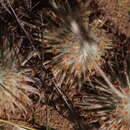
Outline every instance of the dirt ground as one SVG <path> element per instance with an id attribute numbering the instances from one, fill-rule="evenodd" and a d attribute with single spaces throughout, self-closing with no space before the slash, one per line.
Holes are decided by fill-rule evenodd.
<path id="1" fill-rule="evenodd" d="M 54 84 L 47 79 L 52 76 L 46 74 L 46 68 L 41 68 L 41 64 L 40 61 L 36 63 L 37 57 L 36 57 L 34 58 L 33 58 L 29 61 L 28 66 L 30 66 L 34 65 L 34 70 L 36 70 L 35 76 L 39 78 L 43 82 L 41 86 L 41 90 L 43 94 L 43 99 L 42 103 L 38 106 L 33 105 L 34 111 L 33 118 L 28 117 L 28 122 L 27 124 L 39 130 L 42 130 L 47 129 L 46 125 L 47 127 L 48 125 L 48 130 L 80 130 L 95 130 L 99 127 L 100 123 L 96 122 L 92 123 L 93 125 L 88 126 L 89 122 L 90 121 L 95 119 L 90 118 L 92 117 L 91 113 L 86 112 L 86 111 L 83 107 L 79 108 L 75 105 L 78 103 L 82 103 L 82 97 L 85 93 L 85 91 L 80 91 L 76 88 L 67 88 L 66 86 L 62 86 L 61 92 L 63 93 L 61 95 L 55 86 L 54 88 Z M 89 7 L 92 10 L 94 10 L 94 12 L 90 19 L 100 18 L 102 21 L 106 21 L 102 29 L 105 30 L 107 37 L 111 39 L 115 46 L 119 45 L 120 46 L 125 45 L 123 44 L 128 45 L 130 41 L 130 1 L 126 0 L 122 0 L 120 3 L 118 0 L 91 0 Z M 39 8 L 42 8 L 48 6 L 48 5 L 42 3 Z M 66 103 L 65 98 L 66 98 L 69 105 Z M 26 50 L 27 49 L 26 44 L 24 49 Z M 21 52 L 26 54 L 26 51 L 24 52 L 25 51 Z M 46 55 L 45 58 L 46 60 Z M 17 121 L 20 122 L 22 121 Z"/>
<path id="2" fill-rule="evenodd" d="M 130 34 L 130 17 L 129 13 L 130 1 L 124 0 L 123 2 L 123 0 L 120 2 L 119 2 L 116 0 L 95 0 L 95 1 L 97 4 L 99 8 L 104 15 L 104 18 L 109 21 L 111 26 L 109 27 L 113 28 L 113 33 L 116 34 L 120 35 L 124 35 L 129 38 Z"/>

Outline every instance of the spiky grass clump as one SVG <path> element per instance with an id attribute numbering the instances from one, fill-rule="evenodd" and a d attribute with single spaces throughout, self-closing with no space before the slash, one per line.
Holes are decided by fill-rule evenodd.
<path id="1" fill-rule="evenodd" d="M 107 49 L 110 48 L 109 41 L 106 37 L 106 43 L 102 40 L 104 36 L 103 36 L 99 38 L 88 29 L 87 30 L 87 25 L 86 25 L 80 21 L 80 22 L 71 16 L 71 13 L 66 16 L 66 17 L 64 22 L 59 24 L 60 28 L 53 25 L 53 27 L 45 30 L 44 33 L 44 42 L 43 46 L 48 50 L 46 51 L 54 54 L 54 58 L 48 63 L 51 63 L 52 67 L 52 71 L 54 75 L 55 78 L 59 84 L 65 83 L 70 85 L 71 86 L 74 82 L 75 79 L 81 82 L 87 79 L 90 73 L 94 72 L 95 68 L 95 63 L 99 65 L 103 64 L 104 62 L 103 58 L 102 58 L 105 54 Z M 66 18 L 69 23 L 67 26 L 65 23 L 66 20 Z M 59 17 L 56 15 L 55 13 L 55 17 Z M 63 26 L 60 24 L 65 24 Z"/>
<path id="2" fill-rule="evenodd" d="M 10 115 L 12 111 L 14 114 L 17 107 L 20 111 L 22 111 L 27 112 L 26 107 L 33 104 L 32 103 L 31 99 L 28 96 L 29 93 L 37 93 L 37 90 L 29 85 L 28 82 L 33 82 L 33 80 L 25 75 L 24 72 L 15 72 L 7 69 L 5 70 L 0 70 L 0 109 L 0 114 L 3 114 L 4 112 L 8 115 Z"/>
<path id="3" fill-rule="evenodd" d="M 127 57 L 128 62 L 124 62 L 122 63 L 118 61 L 122 67 L 124 64 L 124 69 L 118 68 L 118 66 L 116 66 L 115 71 L 110 66 L 109 71 L 110 69 L 112 73 L 106 74 L 101 70 L 99 66 L 97 66 L 97 70 L 98 70 L 102 78 L 97 79 L 97 78 L 92 82 L 90 84 L 87 89 L 86 96 L 83 97 L 84 107 L 86 104 L 86 111 L 87 111 L 91 112 L 93 116 L 92 116 L 90 120 L 89 119 L 90 124 L 95 122 L 99 122 L 100 126 L 99 129 L 102 130 L 129 130 L 130 128 L 130 85 L 129 66 L 129 57 Z M 113 73 L 116 72 L 115 74 Z"/>
<path id="4" fill-rule="evenodd" d="M 0 116 L 5 115 L 9 118 L 12 113 L 16 113 L 18 109 L 22 112 L 27 113 L 27 111 L 26 107 L 29 107 L 32 103 L 31 99 L 29 97 L 30 94 L 38 94 L 38 90 L 37 89 L 32 87 L 31 84 L 34 82 L 31 77 L 32 76 L 28 77 L 27 73 L 28 74 L 30 70 L 22 69 L 20 67 L 20 59 L 18 52 L 19 54 L 19 45 L 12 44 L 14 45 L 12 47 L 10 43 L 6 38 L 3 38 L 3 43 L 1 43 L 0 48 Z"/>

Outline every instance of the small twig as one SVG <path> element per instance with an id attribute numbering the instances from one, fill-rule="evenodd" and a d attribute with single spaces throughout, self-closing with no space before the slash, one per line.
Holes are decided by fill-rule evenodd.
<path id="1" fill-rule="evenodd" d="M 73 112 L 72 108 L 71 107 L 67 101 L 66 97 L 65 96 L 59 88 L 55 81 L 54 80 L 53 78 L 53 82 L 55 85 L 55 87 L 59 93 L 62 97 L 69 109 Z"/>
<path id="2" fill-rule="evenodd" d="M 11 5 L 9 0 L 7 0 L 7 2 L 9 6 L 15 17 L 18 23 L 24 32 L 32 46 L 35 51 L 36 51 L 36 49 L 33 44 L 29 34 L 28 33 L 25 29 L 23 25 L 23 23 L 22 25 L 19 19 Z M 39 56 L 38 54 L 39 58 L 41 57 Z"/>
<path id="3" fill-rule="evenodd" d="M 36 130 L 36 129 L 28 127 L 29 126 L 26 126 L 19 124 L 16 123 L 11 121 L 0 119 L 0 122 L 12 125 L 16 127 L 18 127 L 22 128 L 26 130 Z"/>
<path id="4" fill-rule="evenodd" d="M 55 85 L 56 90 L 57 90 L 62 97 L 62 98 L 65 102 L 67 106 L 71 112 L 74 117 L 75 117 L 77 118 L 73 120 L 80 126 L 81 130 L 85 130 L 85 129 L 77 115 L 72 108 L 68 102 L 65 96 L 61 90 L 60 90 L 58 85 L 55 83 L 54 79 L 53 78 L 53 82 Z"/>

